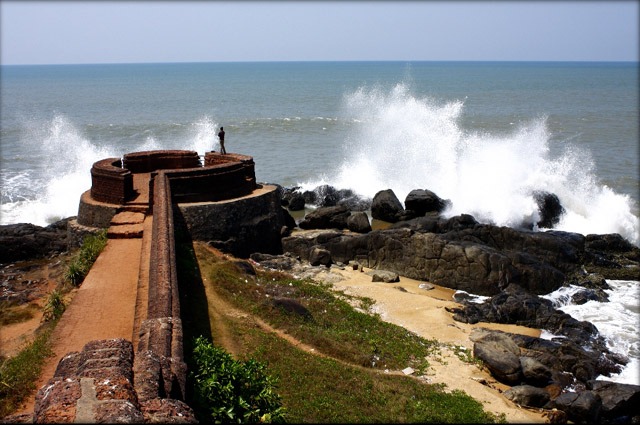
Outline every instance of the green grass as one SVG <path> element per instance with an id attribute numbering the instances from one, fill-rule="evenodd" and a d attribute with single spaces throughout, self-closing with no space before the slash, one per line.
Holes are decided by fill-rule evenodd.
<path id="1" fill-rule="evenodd" d="M 82 245 L 77 253 L 68 266 L 67 270 L 65 273 L 65 280 L 75 286 L 79 286 L 89 272 L 93 264 L 107 243 L 107 229 L 102 229 L 95 234 L 86 236 L 83 241 Z"/>
<path id="2" fill-rule="evenodd" d="M 460 391 L 446 392 L 442 385 L 433 385 L 397 372 L 409 366 L 420 372 L 428 367 L 428 360 L 438 355 L 440 345 L 438 341 L 425 339 L 402 328 L 382 321 L 378 315 L 359 311 L 354 306 L 364 310 L 372 304 L 371 299 L 352 297 L 333 290 L 331 286 L 308 280 L 298 280 L 279 272 L 258 272 L 256 276 L 243 273 L 241 268 L 208 252 L 204 246 L 196 244 L 194 251 L 188 243 L 178 249 L 181 265 L 189 264 L 189 271 L 179 271 L 183 301 L 183 323 L 194 324 L 190 330 L 185 324 L 185 341 L 189 339 L 188 333 L 209 332 L 217 326 L 201 324 L 207 316 L 201 299 L 205 284 L 199 276 L 206 277 L 208 288 L 238 308 L 257 316 L 274 327 L 315 348 L 316 355 L 303 351 L 272 332 L 265 331 L 249 320 L 226 316 L 219 318 L 242 352 L 236 355 L 243 360 L 254 359 L 268 365 L 268 371 L 278 382 L 277 391 L 281 398 L 288 422 L 323 423 L 415 422 L 434 423 L 484 423 L 504 420 L 482 410 L 482 404 Z M 275 297 L 292 299 L 307 310 L 308 314 L 295 313 L 276 306 L 272 301 Z M 201 306 L 193 309 L 184 307 L 186 298 Z M 185 345 L 185 358 L 190 362 L 190 351 Z M 210 336 L 215 344 L 217 335 Z"/>
<path id="3" fill-rule="evenodd" d="M 9 415 L 19 408 L 21 401 L 35 390 L 35 383 L 47 358 L 53 355 L 50 346 L 50 336 L 56 322 L 52 322 L 41 328 L 33 342 L 29 344 L 24 348 L 15 356 L 7 359 L 3 359 L 0 365 L 0 418 Z"/>

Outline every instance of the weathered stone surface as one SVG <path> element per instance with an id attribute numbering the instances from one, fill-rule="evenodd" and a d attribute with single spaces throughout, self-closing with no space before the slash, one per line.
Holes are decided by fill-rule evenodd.
<path id="1" fill-rule="evenodd" d="M 298 223 L 298 226 L 303 229 L 347 229 L 347 220 L 351 213 L 345 206 L 329 206 L 327 207 L 321 207 L 307 214 L 303 220 Z"/>
<path id="2" fill-rule="evenodd" d="M 520 349 L 508 335 L 495 332 L 489 332 L 479 338 L 474 342 L 473 353 L 475 357 L 481 360 L 495 378 L 501 382 L 511 385 L 515 385 L 521 382 L 522 378 L 522 373 L 520 361 Z"/>
<path id="3" fill-rule="evenodd" d="M 292 211 L 297 211 L 304 210 L 305 206 L 305 201 L 304 197 L 301 193 L 297 192 L 294 193 L 290 195 L 288 202 L 288 209 Z"/>
<path id="4" fill-rule="evenodd" d="M 552 376 L 552 370 L 539 361 L 531 357 L 521 357 L 520 360 L 524 380 L 529 384 L 538 387 L 545 387 L 551 382 Z"/>
<path id="5" fill-rule="evenodd" d="M 76 412 L 76 404 L 82 395 L 79 379 L 52 378 L 49 382 L 39 389 L 36 395 L 34 410 L 34 423 L 50 423 L 54 422 L 63 423 L 70 423 L 75 420 Z"/>
<path id="6" fill-rule="evenodd" d="M 190 408 L 185 404 L 176 400 L 154 401 L 161 397 L 166 398 L 171 395 L 164 382 L 171 372 L 165 372 L 163 368 L 174 370 L 174 366 L 160 356 L 148 351 L 140 351 L 134 362 L 132 342 L 122 339 L 95 340 L 86 344 L 82 351 L 65 356 L 59 363 L 55 377 L 39 390 L 34 411 L 34 422 L 99 423 L 141 423 L 146 421 L 159 420 L 166 422 L 194 422 L 194 415 Z M 132 362 L 135 363 L 135 385 L 133 381 Z M 140 401 L 145 403 L 145 414 L 141 409 Z"/>
<path id="7" fill-rule="evenodd" d="M 165 399 L 157 398 L 147 401 L 141 402 L 141 411 L 144 417 L 145 423 L 198 423 L 193 411 L 188 405 L 181 401 L 172 399 Z"/>
<path id="8" fill-rule="evenodd" d="M 235 199 L 231 202 L 182 203 L 177 205 L 174 214 L 174 218 L 176 229 L 184 229 L 193 240 L 205 241 L 216 247 L 237 257 L 246 258 L 252 253 L 259 252 L 274 254 L 282 253 L 280 231 L 285 223 L 279 195 L 276 187 L 265 185 L 251 196 L 247 196 Z"/>
<path id="9" fill-rule="evenodd" d="M 372 229 L 369 219 L 366 213 L 361 211 L 352 212 L 347 219 L 347 228 L 352 231 L 358 233 L 369 233 Z"/>
<path id="10" fill-rule="evenodd" d="M 530 407 L 543 407 L 549 402 L 550 398 L 549 394 L 544 389 L 529 385 L 519 385 L 510 388 L 503 393 L 506 398 L 517 404 Z"/>
<path id="11" fill-rule="evenodd" d="M 578 267 L 574 247 L 562 237 L 518 232 L 512 229 L 472 224 L 466 221 L 454 218 L 441 222 L 430 220 L 419 222 L 413 221 L 413 227 L 400 227 L 374 231 L 362 235 L 329 233 L 314 237 L 307 235 L 294 235 L 282 239 L 283 250 L 307 259 L 306 251 L 312 246 L 320 244 L 331 251 L 334 261 L 347 262 L 353 260 L 364 261 L 364 265 L 373 268 L 390 270 L 412 279 L 429 281 L 439 285 L 480 295 L 494 295 L 510 283 L 516 283 L 537 294 L 547 293 L 558 288 L 565 280 L 564 269 L 572 270 Z M 418 227 L 431 222 L 430 233 Z M 462 227 L 462 229 L 435 233 L 439 230 L 446 230 L 449 226 L 454 229 Z M 499 246 L 513 244 L 513 250 Z M 539 247 L 547 245 L 547 251 Z"/>
<path id="12" fill-rule="evenodd" d="M 404 210 L 404 208 L 395 194 L 391 189 L 388 189 L 377 192 L 374 197 L 371 206 L 371 213 L 373 218 L 376 219 L 392 223 L 397 222 L 400 215 Z"/>
<path id="13" fill-rule="evenodd" d="M 24 223 L 4 225 L 0 225 L 0 265 L 17 261 L 44 257 L 63 252 L 68 251 L 67 222 L 73 218 L 68 218 L 44 227 L 28 223 Z"/>
<path id="14" fill-rule="evenodd" d="M 309 263 L 313 266 L 323 265 L 326 266 L 330 266 L 332 262 L 331 253 L 327 249 L 321 248 L 316 246 L 311 248 L 311 252 L 309 254 Z"/>
<path id="15" fill-rule="evenodd" d="M 409 192 L 405 199 L 405 208 L 408 210 L 413 210 L 417 216 L 423 216 L 428 212 L 434 212 L 441 213 L 450 203 L 450 201 L 445 201 L 430 190 L 416 189 Z"/>
<path id="16" fill-rule="evenodd" d="M 600 416 L 602 408 L 602 401 L 599 395 L 591 391 L 584 391 L 579 393 L 571 392 L 563 393 L 549 404 L 549 405 L 563 411 L 567 414 L 569 420 L 578 423 L 598 423 L 600 420 Z"/>
<path id="17" fill-rule="evenodd" d="M 635 424 L 640 418 L 640 386 L 606 381 L 596 380 L 598 381 L 589 381 L 594 393 L 600 396 L 602 403 L 602 415 L 608 419 L 613 420 L 618 419 L 618 423 L 629 422 L 629 418 L 635 418 Z"/>
<path id="18" fill-rule="evenodd" d="M 392 283 L 399 282 L 400 279 L 397 273 L 384 270 L 373 270 L 366 273 L 372 276 L 372 282 L 377 282 Z"/>

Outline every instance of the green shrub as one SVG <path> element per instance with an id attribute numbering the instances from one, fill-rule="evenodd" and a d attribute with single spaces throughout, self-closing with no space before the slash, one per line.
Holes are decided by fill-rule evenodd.
<path id="1" fill-rule="evenodd" d="M 61 317 L 64 312 L 66 308 L 61 290 L 56 289 L 51 292 L 44 307 L 44 312 L 43 319 L 46 321 L 56 320 Z"/>
<path id="2" fill-rule="evenodd" d="M 83 243 L 78 253 L 69 265 L 65 274 L 65 279 L 73 285 L 75 286 L 79 286 L 86 276 L 97 258 L 106 245 L 107 241 L 107 230 L 103 229 L 94 235 L 89 235 L 84 238 Z"/>
<path id="3" fill-rule="evenodd" d="M 280 397 L 275 391 L 276 380 L 266 374 L 266 364 L 251 359 L 243 362 L 233 359 L 231 355 L 224 350 L 211 344 L 204 337 L 200 336 L 194 341 L 193 361 L 195 365 L 195 370 L 191 376 L 195 383 L 194 398 L 197 405 L 197 409 L 203 417 L 204 421 L 218 423 L 234 422 L 239 423 L 274 422 L 284 422 L 284 409 L 281 405 Z"/>

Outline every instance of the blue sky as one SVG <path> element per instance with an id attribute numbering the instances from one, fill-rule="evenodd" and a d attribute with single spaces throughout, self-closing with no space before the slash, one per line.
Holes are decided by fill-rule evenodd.
<path id="1" fill-rule="evenodd" d="M 638 61 L 639 39 L 638 29 L 639 9 L 638 1 L 412 1 L 401 2 L 393 1 L 283 1 L 203 1 L 189 2 L 167 1 L 68 1 L 18 1 L 0 0 L 0 63 L 12 64 L 264 61 L 355 60 L 467 60 Z"/>

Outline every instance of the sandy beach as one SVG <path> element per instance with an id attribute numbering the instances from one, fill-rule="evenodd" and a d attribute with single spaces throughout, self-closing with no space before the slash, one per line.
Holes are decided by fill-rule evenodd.
<path id="1" fill-rule="evenodd" d="M 503 325 L 487 323 L 479 323 L 471 325 L 454 321 L 451 314 L 444 309 L 458 305 L 452 298 L 454 290 L 434 285 L 435 289 L 427 290 L 419 287 L 426 282 L 400 277 L 400 282 L 392 283 L 372 282 L 372 277 L 366 273 L 370 269 L 356 270 L 348 267 L 343 270 L 334 268 L 328 273 L 322 272 L 316 278 L 333 283 L 335 289 L 350 295 L 363 296 L 375 300 L 374 310 L 385 320 L 403 327 L 427 339 L 435 339 L 445 344 L 473 349 L 473 343 L 470 337 L 474 330 L 482 328 L 495 329 L 539 337 L 540 330 L 513 325 Z M 509 387 L 496 381 L 487 371 L 479 369 L 475 364 L 465 363 L 455 354 L 452 348 L 444 346 L 439 359 L 430 362 L 431 367 L 428 373 L 428 378 L 431 383 L 445 383 L 448 390 L 462 390 L 483 404 L 486 410 L 498 415 L 503 413 L 508 423 L 548 423 L 541 410 L 523 408 L 506 399 L 501 393 Z M 334 273 L 340 274 L 343 279 L 336 277 Z"/>

